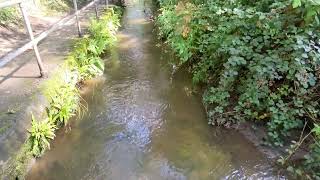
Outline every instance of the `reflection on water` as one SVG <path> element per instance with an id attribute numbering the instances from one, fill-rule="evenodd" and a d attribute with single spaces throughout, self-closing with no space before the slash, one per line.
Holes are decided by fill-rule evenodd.
<path id="1" fill-rule="evenodd" d="M 131 3 L 127 8 L 123 20 L 123 27 L 119 35 L 120 40 L 117 46 L 112 48 L 110 57 L 106 58 L 106 69 L 105 76 L 88 82 L 86 87 L 83 91 L 83 96 L 88 105 L 88 111 L 80 120 L 74 121 L 71 127 L 73 131 L 60 130 L 52 145 L 52 149 L 36 162 L 27 178 L 31 180 L 44 179 L 60 180 L 65 179 L 110 179 L 114 180 L 159 179 L 248 179 L 265 178 L 274 179 L 270 165 L 254 148 L 251 144 L 247 143 L 238 133 L 208 126 L 203 108 L 199 97 L 188 92 L 192 87 L 188 74 L 182 71 L 171 77 L 171 69 L 168 64 L 169 55 L 165 54 L 160 48 L 156 47 L 157 41 L 153 32 L 153 24 L 145 20 L 142 3 Z"/>

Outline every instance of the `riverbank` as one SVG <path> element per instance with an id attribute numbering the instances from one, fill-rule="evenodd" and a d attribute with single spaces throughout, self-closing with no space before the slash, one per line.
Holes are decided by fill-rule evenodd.
<path id="1" fill-rule="evenodd" d="M 49 140 L 55 137 L 54 133 L 57 128 L 68 124 L 68 119 L 76 114 L 80 109 L 80 96 L 76 87 L 78 83 L 92 77 L 102 74 L 104 68 L 103 63 L 98 56 L 103 52 L 106 47 L 110 47 L 114 39 L 115 30 L 119 27 L 119 18 L 112 9 L 100 16 L 101 20 L 97 21 L 91 19 L 88 28 L 89 35 L 82 39 L 76 40 L 75 47 L 71 53 L 64 64 L 50 74 L 50 78 L 44 82 L 41 82 L 41 88 L 37 90 L 41 97 L 44 98 L 43 103 L 41 103 L 40 109 L 37 109 L 37 116 L 32 116 L 32 127 L 30 128 L 26 125 L 29 130 L 30 136 L 28 136 L 26 141 L 21 147 L 19 151 L 13 154 L 9 160 L 3 165 L 1 177 L 10 179 L 13 178 L 18 177 L 19 179 L 24 178 L 25 174 L 31 166 L 30 163 L 35 161 L 32 157 L 38 157 L 42 155 L 46 149 L 50 148 Z M 117 9 L 117 15 L 121 12 Z M 25 136 L 27 132 L 21 132 Z M 86 59 L 79 60 L 80 57 Z M 48 114 L 46 116 L 45 112 L 46 110 Z M 30 115 L 28 118 L 30 124 Z M 9 113 L 14 114 L 15 112 Z"/>
<path id="2" fill-rule="evenodd" d="M 232 3 L 221 1 L 158 1 L 160 5 L 160 14 L 157 19 L 157 24 L 159 28 L 159 35 L 172 49 L 178 57 L 177 67 L 186 66 L 193 75 L 193 83 L 204 85 L 203 102 L 207 112 L 209 124 L 228 127 L 238 127 L 258 148 L 269 151 L 277 162 L 295 176 L 305 176 L 309 179 L 319 178 L 319 166 L 320 132 L 317 107 L 319 103 L 315 98 L 318 87 L 318 73 L 317 65 L 320 55 L 318 50 L 320 46 L 318 40 L 320 36 L 317 32 L 320 24 L 315 24 L 312 18 L 316 18 L 317 13 L 307 18 L 301 18 L 308 9 L 304 5 L 286 2 L 275 3 L 262 1 L 254 4 L 247 2 L 239 1 Z M 314 8 L 319 8 L 313 4 Z"/>

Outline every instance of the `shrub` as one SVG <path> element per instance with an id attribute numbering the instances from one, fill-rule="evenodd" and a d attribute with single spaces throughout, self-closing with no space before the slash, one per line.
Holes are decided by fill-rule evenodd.
<path id="1" fill-rule="evenodd" d="M 297 138 L 292 134 L 298 130 L 302 130 L 304 122 L 307 121 L 310 128 L 318 127 L 319 122 L 318 118 L 320 114 L 318 93 L 319 87 L 320 41 L 320 26 L 318 17 L 320 4 L 315 1 L 308 0 L 304 1 L 296 0 L 292 2 L 287 0 L 275 1 L 271 0 L 253 1 L 242 0 L 228 1 L 215 1 L 193 0 L 186 1 L 170 0 L 160 0 L 161 12 L 157 20 L 160 37 L 165 38 L 167 42 L 180 59 L 179 65 L 188 64 L 193 74 L 193 82 L 198 83 L 206 83 L 208 87 L 203 96 L 203 100 L 208 110 L 209 124 L 229 126 L 232 124 L 247 120 L 263 122 L 268 129 L 268 142 L 274 145 L 281 146 Z M 310 138 L 316 139 L 311 141 L 309 156 L 312 160 L 304 161 L 313 168 L 305 169 L 307 174 L 311 174 L 319 178 L 314 170 L 319 162 L 317 150 L 319 139 L 315 138 L 315 133 L 311 133 Z"/>
<path id="2" fill-rule="evenodd" d="M 88 79 L 98 75 L 102 75 L 104 70 L 104 64 L 99 56 L 101 56 L 107 47 L 112 45 L 116 39 L 116 32 L 119 28 L 120 24 L 119 14 L 114 13 L 119 11 L 115 11 L 111 8 L 105 14 L 101 16 L 99 20 L 92 19 L 90 23 L 89 30 L 89 34 L 83 38 L 76 41 L 73 53 L 68 58 L 67 62 L 71 68 L 79 72 L 81 77 L 84 79 Z"/>

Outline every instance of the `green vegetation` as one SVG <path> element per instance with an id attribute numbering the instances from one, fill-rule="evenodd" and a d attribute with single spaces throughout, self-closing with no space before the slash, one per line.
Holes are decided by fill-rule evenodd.
<path id="1" fill-rule="evenodd" d="M 75 115 L 78 110 L 79 112 L 80 95 L 78 90 L 76 86 L 79 80 L 79 74 L 76 70 L 72 71 L 65 66 L 56 72 L 55 72 L 53 77 L 46 81 L 43 86 L 43 93 L 47 99 L 49 103 L 48 107 L 46 107 L 47 115 L 50 121 L 58 127 L 60 127 L 67 124 L 70 118 Z"/>
<path id="2" fill-rule="evenodd" d="M 45 150 L 49 148 L 49 140 L 55 138 L 54 133 L 57 128 L 67 125 L 70 118 L 76 115 L 80 108 L 80 96 L 79 91 L 77 88 L 79 82 L 97 76 L 102 75 L 104 70 L 104 64 L 99 56 L 103 53 L 106 48 L 111 46 L 114 41 L 116 40 L 115 33 L 120 25 L 119 20 L 119 16 L 112 8 L 107 11 L 104 14 L 99 20 L 92 19 L 89 26 L 89 34 L 82 38 L 76 41 L 74 50 L 67 59 L 65 66 L 57 72 L 53 78 L 47 81 L 44 87 L 44 94 L 46 95 L 49 105 L 46 109 L 47 111 L 48 119 L 40 122 L 35 122 L 34 117 L 32 120 L 32 127 L 30 131 L 30 136 L 32 143 L 32 151 L 34 156 L 37 157 L 41 156 Z"/>
<path id="3" fill-rule="evenodd" d="M 43 121 L 39 121 L 35 120 L 34 116 L 32 114 L 32 126 L 30 130 L 29 129 L 30 136 L 30 140 L 32 143 L 32 153 L 38 157 L 44 153 L 46 149 L 50 149 L 50 140 L 54 139 L 55 135 L 56 126 L 48 119 L 47 119 Z"/>
<path id="4" fill-rule="evenodd" d="M 8 7 L 0 9 L 0 25 L 2 26 L 6 26 L 10 24 L 19 22 L 21 20 L 18 17 L 18 12 L 16 8 L 14 7 Z"/>
<path id="5" fill-rule="evenodd" d="M 98 20 L 92 20 L 89 29 L 90 35 L 86 36 L 77 42 L 76 42 L 74 51 L 69 57 L 67 63 L 71 71 L 78 71 L 80 76 L 81 80 L 90 78 L 97 75 L 101 75 L 104 69 L 104 65 L 99 56 L 103 53 L 106 47 L 112 45 L 116 39 L 115 35 L 117 30 L 120 25 L 120 20 L 119 16 L 121 15 L 121 11 L 119 11 L 119 8 L 115 8 L 115 10 L 113 10 L 103 16 Z"/>
<path id="6" fill-rule="evenodd" d="M 49 105 L 46 108 L 47 114 L 44 120 L 37 121 L 32 115 L 32 121 L 31 128 L 28 130 L 29 136 L 22 148 L 4 171 L 3 176 L 16 177 L 23 178 L 29 162 L 33 157 L 40 157 L 48 149 L 50 149 L 50 141 L 55 138 L 55 132 L 60 128 L 67 125 L 71 117 L 75 116 L 81 109 L 79 88 L 82 81 L 98 76 L 103 74 L 104 68 L 104 64 L 100 57 L 116 40 L 115 34 L 120 25 L 121 8 L 113 7 L 105 11 L 99 20 L 92 19 L 89 26 L 89 34 L 75 42 L 75 47 L 68 57 L 64 65 L 48 80 L 43 84 L 43 91 Z"/>
<path id="7" fill-rule="evenodd" d="M 19 150 L 10 160 L 11 161 L 7 163 L 2 172 L 0 172 L 0 175 L 1 179 L 16 179 L 21 180 L 19 179 L 24 179 L 25 174 L 27 171 L 29 164 L 32 160 L 33 158 L 32 153 L 30 150 L 31 145 L 30 141 L 26 141 Z"/>
<path id="8" fill-rule="evenodd" d="M 69 5 L 68 2 L 70 1 L 58 0 L 38 0 L 38 4 L 41 4 L 47 11 L 51 11 L 62 12 L 67 11 L 69 9 Z"/>
<path id="9" fill-rule="evenodd" d="M 252 1 L 242 0 L 225 1 L 221 0 L 208 1 L 202 0 L 159 0 L 161 11 L 157 21 L 160 37 L 165 38 L 179 58 L 179 65 L 187 65 L 193 74 L 193 82 L 206 84 L 207 88 L 203 96 L 203 100 L 208 112 L 209 124 L 226 126 L 245 121 L 253 121 L 265 124 L 268 130 L 267 143 L 277 146 L 283 146 L 293 142 L 287 157 L 281 158 L 280 162 L 296 174 L 312 179 L 320 179 L 320 127 L 319 94 L 320 34 L 320 24 L 319 20 L 320 6 L 320 1 L 316 0 L 256 0 Z M 308 147 L 308 152 L 305 156 L 302 163 L 294 163 L 290 161 L 293 154 L 302 147 Z M 294 135 L 301 131 L 301 137 Z"/>

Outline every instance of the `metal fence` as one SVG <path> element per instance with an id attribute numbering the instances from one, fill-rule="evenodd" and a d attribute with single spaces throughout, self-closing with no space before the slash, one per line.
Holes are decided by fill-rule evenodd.
<path id="1" fill-rule="evenodd" d="M 24 6 L 24 3 L 28 0 L 6 0 L 8 1 L 1 2 L 0 5 L 0 9 L 3 8 L 11 6 L 18 5 L 20 9 L 20 11 L 24 21 L 25 27 L 28 33 L 30 40 L 30 41 L 21 47 L 8 53 L 1 58 L 0 61 L 0 68 L 4 66 L 8 63 L 13 60 L 27 50 L 31 48 L 33 48 L 37 61 L 38 67 L 40 72 L 40 76 L 42 77 L 46 75 L 46 71 L 43 64 L 38 48 L 38 43 L 45 38 L 52 32 L 57 29 L 65 23 L 72 19 L 74 17 L 76 17 L 76 23 L 78 31 L 78 35 L 81 37 L 82 36 L 81 27 L 80 23 L 79 16 L 80 13 L 95 4 L 95 9 L 97 19 L 98 17 L 98 9 L 97 5 L 100 0 L 95 0 L 91 2 L 79 10 L 78 9 L 77 4 L 78 4 L 77 0 L 73 0 L 74 10 L 74 14 L 68 16 L 60 20 L 49 28 L 49 29 L 43 32 L 39 35 L 36 37 L 34 37 L 31 24 L 30 23 L 27 12 Z M 105 4 L 108 8 L 108 0 L 105 0 Z"/>

